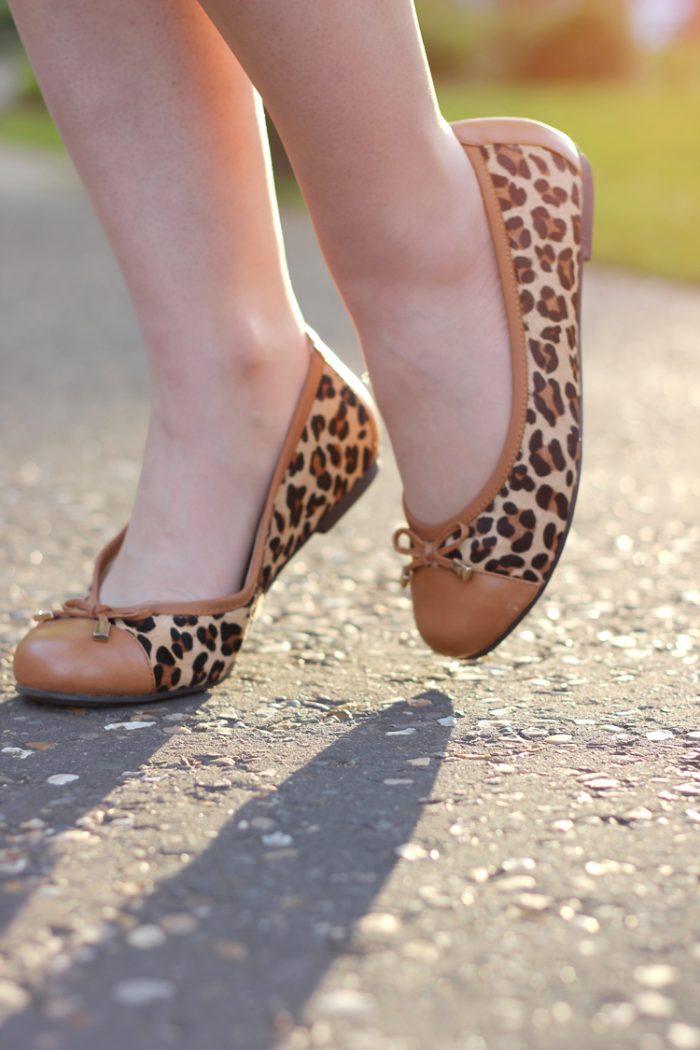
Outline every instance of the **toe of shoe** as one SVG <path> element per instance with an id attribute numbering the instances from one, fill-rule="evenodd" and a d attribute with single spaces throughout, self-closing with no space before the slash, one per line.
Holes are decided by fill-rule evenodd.
<path id="1" fill-rule="evenodd" d="M 147 655 L 137 639 L 124 630 L 113 626 L 106 641 L 98 641 L 93 638 L 94 621 L 82 618 L 64 619 L 41 622 L 21 640 L 14 654 L 13 671 L 20 691 L 77 696 L 85 695 L 134 696 L 147 695 L 155 691 L 155 683 Z"/>
<path id="2" fill-rule="evenodd" d="M 424 641 L 438 653 L 459 658 L 472 658 L 483 654 L 498 642 L 517 622 L 536 598 L 541 588 L 537 584 L 492 573 L 475 571 L 467 580 L 460 579 L 456 574 L 439 567 L 428 567 L 417 571 L 412 582 L 412 595 L 416 625 Z"/>

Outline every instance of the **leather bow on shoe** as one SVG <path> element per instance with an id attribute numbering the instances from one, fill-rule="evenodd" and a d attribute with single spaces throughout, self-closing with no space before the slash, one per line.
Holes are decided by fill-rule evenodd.
<path id="1" fill-rule="evenodd" d="M 144 619 L 152 614 L 149 610 L 145 610 L 141 607 L 118 609 L 105 604 L 92 601 L 88 599 L 72 598 L 66 600 L 60 609 L 47 611 L 41 611 L 34 615 L 34 619 L 40 622 L 65 618 L 77 618 L 92 619 L 96 621 L 93 636 L 94 640 L 108 641 L 111 624 L 111 620 L 119 618 L 136 619 Z"/>
<path id="2" fill-rule="evenodd" d="M 424 567 L 437 567 L 444 568 L 453 572 L 466 582 L 471 577 L 473 570 L 458 557 L 451 557 L 461 546 L 469 536 L 469 527 L 462 522 L 454 522 L 435 540 L 426 540 L 409 527 L 402 527 L 396 530 L 393 536 L 393 546 L 398 553 L 411 558 L 410 563 L 403 568 L 401 576 L 401 587 L 406 587 L 410 584 L 413 573 Z M 408 541 L 402 544 L 404 538 Z"/>

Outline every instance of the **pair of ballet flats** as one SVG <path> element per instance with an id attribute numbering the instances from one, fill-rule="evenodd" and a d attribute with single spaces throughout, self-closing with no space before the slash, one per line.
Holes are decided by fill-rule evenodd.
<path id="1" fill-rule="evenodd" d="M 400 581 L 410 590 L 417 628 L 427 644 L 439 653 L 461 658 L 480 657 L 499 645 L 540 598 L 560 558 L 573 515 L 581 468 L 580 316 L 582 265 L 591 255 L 593 188 L 589 164 L 569 137 L 545 124 L 512 118 L 461 121 L 452 126 L 478 177 L 498 264 L 510 336 L 512 401 L 509 430 L 497 465 L 480 493 L 457 515 L 437 525 L 418 521 L 403 500 L 407 524 L 394 533 L 394 548 L 407 559 Z M 258 605 L 282 569 L 312 535 L 329 531 L 367 489 L 378 472 L 379 432 L 376 410 L 363 383 L 309 330 L 310 362 L 305 382 L 268 490 L 242 588 L 236 594 L 203 602 L 154 602 L 128 608 L 110 607 L 100 601 L 100 586 L 125 537 L 125 527 L 98 555 L 87 597 L 67 599 L 60 609 L 37 614 L 38 624 L 19 642 L 13 662 L 19 692 L 44 701 L 97 705 L 147 702 L 201 692 L 222 681 L 232 670 Z"/>

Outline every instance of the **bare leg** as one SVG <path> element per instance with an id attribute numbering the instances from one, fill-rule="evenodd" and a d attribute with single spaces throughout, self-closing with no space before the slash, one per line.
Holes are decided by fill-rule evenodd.
<path id="1" fill-rule="evenodd" d="M 249 79 L 195 0 L 68 0 L 13 0 L 12 9 L 46 98 L 118 257 L 141 325 L 151 372 L 153 405 L 141 479 L 125 545 L 105 582 L 102 598 L 111 604 L 130 604 L 151 599 L 206 598 L 231 593 L 239 584 L 275 458 L 307 368 L 308 354 L 301 318 L 288 284 L 271 187 L 260 109 Z"/>
<path id="2" fill-rule="evenodd" d="M 410 508 L 423 521 L 440 521 L 461 509 L 489 477 L 502 448 L 510 413 L 510 368 L 506 322 L 491 241 L 475 177 L 464 152 L 439 114 L 411 0 L 255 0 L 200 0 L 262 94 L 284 140 L 305 194 L 325 256 L 358 330 L 378 400 L 396 452 Z"/>

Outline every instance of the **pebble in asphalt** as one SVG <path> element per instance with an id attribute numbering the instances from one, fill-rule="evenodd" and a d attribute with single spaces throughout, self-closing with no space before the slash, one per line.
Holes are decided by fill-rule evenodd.
<path id="1" fill-rule="evenodd" d="M 60 163 L 7 151 L 0 155 L 3 441 L 0 456 L 2 491 L 0 898 L 3 915 L 0 1010 L 5 1018 L 3 1046 L 42 1050 L 190 1047 L 204 1041 L 241 1050 L 560 1050 L 700 1048 L 700 854 L 699 546 L 700 295 L 693 289 L 593 269 L 586 294 L 586 468 L 575 529 L 547 597 L 498 651 L 476 664 L 435 657 L 417 639 L 388 538 L 399 517 L 399 483 L 388 452 L 380 482 L 331 536 L 313 540 L 274 588 L 229 683 L 207 696 L 133 709 L 46 708 L 18 700 L 11 685 L 10 654 L 35 608 L 82 591 L 96 550 L 127 516 L 147 414 L 144 368 L 126 297 L 100 234 L 68 170 Z M 285 218 L 293 275 L 309 318 L 353 365 L 359 364 L 351 330 L 320 264 L 307 221 L 292 211 Z"/>

